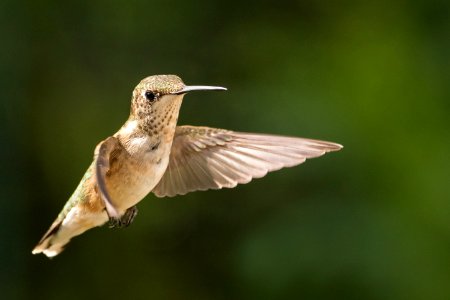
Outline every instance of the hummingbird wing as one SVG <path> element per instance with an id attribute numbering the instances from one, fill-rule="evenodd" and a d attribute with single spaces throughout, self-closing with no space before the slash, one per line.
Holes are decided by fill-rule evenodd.
<path id="1" fill-rule="evenodd" d="M 340 150 L 342 146 L 337 143 L 301 138 L 252 133 L 244 133 L 206 127 L 178 126 L 175 133 L 167 170 L 153 191 L 158 197 L 181 195 L 197 190 L 220 189 L 224 187 L 231 188 L 239 184 L 249 183 L 253 178 L 261 178 L 271 171 L 279 170 L 284 167 L 291 167 L 303 163 L 306 159 L 321 156 L 327 152 Z"/>
<path id="2" fill-rule="evenodd" d="M 106 185 L 106 181 L 107 173 L 110 169 L 111 165 L 110 162 L 117 158 L 118 154 L 123 153 L 124 148 L 123 147 L 117 138 L 111 136 L 106 139 L 98 144 L 96 148 L 94 158 L 95 173 L 97 185 L 101 199 L 104 201 L 107 212 L 110 218 L 119 218 L 120 214 L 114 206 L 110 196 Z"/>

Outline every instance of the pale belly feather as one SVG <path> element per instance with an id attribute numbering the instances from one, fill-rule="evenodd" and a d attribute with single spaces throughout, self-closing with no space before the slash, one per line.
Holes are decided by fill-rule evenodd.
<path id="1" fill-rule="evenodd" d="M 107 184 L 113 203 L 118 210 L 122 213 L 127 209 L 135 205 L 151 192 L 161 179 L 168 165 L 169 161 L 170 148 L 172 143 L 163 143 L 155 150 L 150 150 L 151 148 L 146 140 L 141 142 L 138 152 L 133 153 L 132 157 L 121 163 L 121 168 L 107 179 Z"/>

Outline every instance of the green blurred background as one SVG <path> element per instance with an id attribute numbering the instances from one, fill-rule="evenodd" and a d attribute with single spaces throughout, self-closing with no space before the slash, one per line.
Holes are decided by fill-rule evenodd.
<path id="1" fill-rule="evenodd" d="M 0 121 L 1 129 L 0 290 L 2 299 L 437 299 L 450 299 L 450 2 L 443 0 L 391 1 L 251 1 L 79 1 L 21 1 L 3 0 L 0 4 Z M 346 148 L 292 169 L 286 169 L 230 190 L 198 192 L 181 197 L 159 199 L 151 194 L 139 204 L 140 213 L 131 227 L 122 230 L 94 229 L 73 240 L 65 251 L 55 259 L 31 255 L 31 249 L 47 229 L 80 180 L 92 157 L 96 143 L 115 132 L 128 117 L 131 91 L 143 77 L 155 74 L 178 74 L 188 84 L 223 85 L 230 90 L 225 93 L 198 93 L 186 96 L 179 123 L 325 139 L 343 144 Z"/>

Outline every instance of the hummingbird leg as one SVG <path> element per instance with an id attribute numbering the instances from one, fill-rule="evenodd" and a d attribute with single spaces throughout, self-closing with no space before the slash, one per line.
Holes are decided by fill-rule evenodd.
<path id="1" fill-rule="evenodd" d="M 115 218 L 111 217 L 109 218 L 109 222 L 108 224 L 109 228 L 121 228 L 128 227 L 134 220 L 138 212 L 137 206 L 133 206 L 129 208 L 128 208 L 124 214 L 124 215 L 119 218 Z"/>

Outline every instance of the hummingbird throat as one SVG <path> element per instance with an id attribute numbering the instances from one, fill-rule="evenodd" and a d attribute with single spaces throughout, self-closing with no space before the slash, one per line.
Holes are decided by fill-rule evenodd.
<path id="1" fill-rule="evenodd" d="M 178 99 L 165 103 L 154 107 L 150 113 L 142 117 L 138 120 L 139 128 L 149 136 L 153 137 L 157 137 L 166 138 L 171 140 L 173 137 L 178 119 L 179 111 L 181 106 L 182 98 L 177 96 Z"/>

